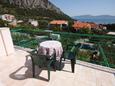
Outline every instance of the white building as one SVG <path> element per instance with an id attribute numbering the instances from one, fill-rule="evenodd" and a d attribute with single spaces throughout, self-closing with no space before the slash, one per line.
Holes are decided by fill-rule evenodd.
<path id="1" fill-rule="evenodd" d="M 115 35 L 115 32 L 109 32 L 106 34 L 111 35 Z"/>
<path id="2" fill-rule="evenodd" d="M 5 15 L 1 15 L 0 19 L 1 17 L 1 19 L 6 21 L 11 22 L 14 20 L 15 20 L 15 16 L 10 14 L 3 14 Z"/>
<path id="3" fill-rule="evenodd" d="M 29 19 L 29 23 L 34 26 L 37 27 L 39 25 L 37 20 Z"/>

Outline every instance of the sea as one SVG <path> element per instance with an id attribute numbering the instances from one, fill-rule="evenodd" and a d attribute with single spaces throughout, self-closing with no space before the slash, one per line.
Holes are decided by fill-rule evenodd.
<path id="1" fill-rule="evenodd" d="M 99 24 L 115 24 L 115 19 L 86 19 L 80 18 L 82 19 L 78 18 L 79 21 L 86 22 L 93 22 Z"/>

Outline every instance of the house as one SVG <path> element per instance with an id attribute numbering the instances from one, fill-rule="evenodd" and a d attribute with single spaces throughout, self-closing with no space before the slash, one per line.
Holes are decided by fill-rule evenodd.
<path id="1" fill-rule="evenodd" d="M 91 29 L 91 25 L 89 23 L 77 21 L 74 21 L 74 23 L 72 27 L 76 30 L 85 29 Z"/>
<path id="2" fill-rule="evenodd" d="M 57 28 L 59 30 L 63 29 L 67 29 L 68 25 L 68 21 L 64 20 L 52 20 L 54 21 L 50 21 L 48 28 L 51 29 Z"/>
<path id="3" fill-rule="evenodd" d="M 4 15 L 0 15 L 0 19 L 4 21 L 7 21 L 8 22 L 8 26 L 9 25 L 12 27 L 16 27 L 17 25 L 17 21 L 14 15 L 8 14 L 2 14 Z"/>
<path id="4" fill-rule="evenodd" d="M 106 30 L 107 30 L 107 27 L 101 24 L 99 24 L 99 29 Z"/>
<path id="5" fill-rule="evenodd" d="M 51 24 L 57 24 L 61 25 L 64 24 L 68 25 L 68 21 L 62 20 L 54 20 L 49 23 Z"/>
<path id="6" fill-rule="evenodd" d="M 73 28 L 76 30 L 85 29 L 98 30 L 103 29 L 101 30 L 106 30 L 108 28 L 100 24 L 97 24 L 93 22 L 86 22 L 74 21 Z"/>
<path id="7" fill-rule="evenodd" d="M 39 25 L 37 20 L 31 19 L 30 18 L 28 22 L 33 26 L 36 27 Z"/>
<path id="8" fill-rule="evenodd" d="M 17 20 L 13 20 L 12 22 L 8 23 L 10 26 L 15 27 L 17 26 Z"/>
<path id="9" fill-rule="evenodd" d="M 10 14 L 3 14 L 5 15 L 1 15 L 1 19 L 6 21 L 11 22 L 14 20 L 15 20 L 15 16 Z"/>
<path id="10" fill-rule="evenodd" d="M 115 32 L 109 32 L 106 34 L 111 35 L 115 35 Z"/>
<path id="11" fill-rule="evenodd" d="M 24 23 L 24 21 L 22 20 L 18 20 L 17 23 Z"/>
<path id="12" fill-rule="evenodd" d="M 91 29 L 98 29 L 99 27 L 99 25 L 93 22 L 87 22 L 91 25 Z"/>

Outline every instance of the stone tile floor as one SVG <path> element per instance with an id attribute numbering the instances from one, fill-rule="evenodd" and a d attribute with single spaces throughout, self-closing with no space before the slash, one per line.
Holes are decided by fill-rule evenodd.
<path id="1" fill-rule="evenodd" d="M 115 86 L 115 75 L 111 73 L 102 71 L 100 70 L 95 69 L 80 65 L 76 64 L 75 69 L 75 73 L 71 73 L 71 68 L 70 64 L 66 63 L 64 67 L 61 71 L 51 71 L 51 79 L 48 83 L 47 78 L 47 70 L 43 69 L 43 70 L 36 67 L 36 78 L 32 78 L 31 64 L 31 60 L 30 58 L 26 58 L 26 55 L 28 55 L 28 53 L 22 50 L 16 49 L 15 53 L 16 54 L 5 57 L 0 57 L 0 86 Z"/>

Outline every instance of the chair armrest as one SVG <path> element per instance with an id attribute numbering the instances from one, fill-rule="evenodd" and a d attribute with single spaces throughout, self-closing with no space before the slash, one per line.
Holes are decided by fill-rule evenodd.
<path id="1" fill-rule="evenodd" d="M 28 57 L 32 57 L 30 58 L 34 57 L 31 55 L 37 55 L 37 49 L 35 49 L 31 51 L 28 51 L 29 55 L 25 56 Z"/>
<path id="2" fill-rule="evenodd" d="M 66 51 L 70 46 L 71 48 L 76 45 L 72 44 L 68 44 L 66 47 Z"/>
<path id="3" fill-rule="evenodd" d="M 49 65 L 46 66 L 50 67 L 53 61 L 54 60 L 50 60 L 46 63 Z"/>
<path id="4" fill-rule="evenodd" d="M 71 52 L 74 52 L 76 47 L 74 45 L 71 49 Z"/>
<path id="5" fill-rule="evenodd" d="M 30 53 L 34 53 L 37 52 L 37 49 L 35 49 L 30 52 Z"/>
<path id="6" fill-rule="evenodd" d="M 74 59 L 76 55 L 77 50 L 76 52 L 76 46 L 75 45 L 71 45 L 71 48 L 67 51 L 65 53 L 65 57 L 68 59 Z"/>

